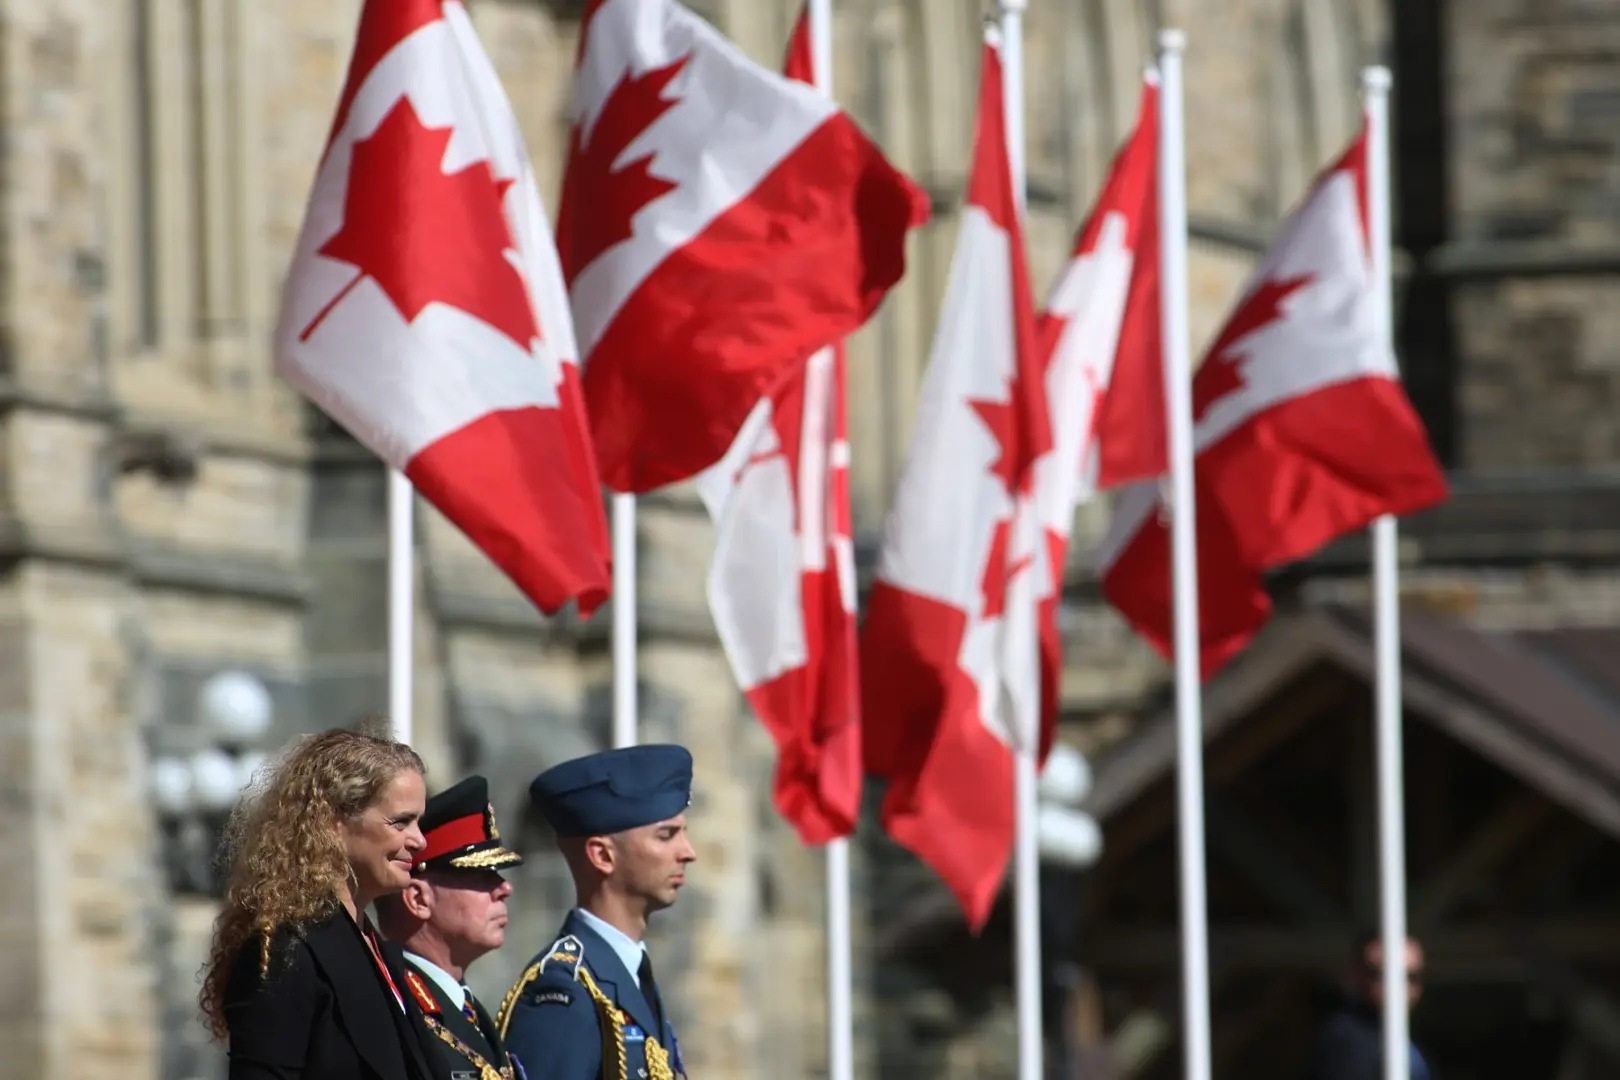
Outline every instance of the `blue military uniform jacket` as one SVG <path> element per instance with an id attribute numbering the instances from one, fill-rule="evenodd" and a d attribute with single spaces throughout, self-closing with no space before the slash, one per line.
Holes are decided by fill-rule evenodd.
<path id="1" fill-rule="evenodd" d="M 660 1029 L 654 1010 L 615 951 L 573 911 L 563 924 L 560 938 L 531 961 L 502 1004 L 497 1025 L 508 1050 L 530 1078 L 548 1080 L 684 1080 L 685 1072 L 672 1024 L 666 1018 Z"/>
<path id="2" fill-rule="evenodd" d="M 1365 1002 L 1352 1002 L 1338 1010 L 1319 1033 L 1305 1072 L 1305 1080 L 1381 1080 L 1383 1074 L 1382 1014 Z M 1431 1080 L 1433 1074 L 1427 1062 L 1416 1046 L 1409 1044 L 1410 1080 Z"/>

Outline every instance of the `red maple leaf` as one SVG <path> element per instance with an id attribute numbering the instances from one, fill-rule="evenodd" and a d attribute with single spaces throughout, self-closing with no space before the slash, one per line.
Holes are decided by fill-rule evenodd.
<path id="1" fill-rule="evenodd" d="M 969 399 L 967 403 L 975 412 L 997 443 L 998 455 L 989 468 L 990 473 L 996 477 L 1009 494 L 1013 494 L 1019 471 L 1018 450 L 1014 440 L 1014 408 L 1009 394 L 1009 400 L 1000 402 L 975 399 Z"/>
<path id="2" fill-rule="evenodd" d="M 311 322 L 300 336 L 303 341 L 350 290 L 365 276 L 373 279 L 409 323 L 430 303 L 441 302 L 488 323 L 527 351 L 540 333 L 525 281 L 504 253 L 515 247 L 501 199 L 512 181 L 496 178 L 485 160 L 448 175 L 441 166 L 453 129 L 425 127 L 407 96 L 400 98 L 372 135 L 354 144 L 342 228 L 319 249 L 319 253 L 355 266 L 361 271 Z"/>
<path id="3" fill-rule="evenodd" d="M 1019 487 L 1028 487 L 1027 471 L 1021 469 L 1019 448 L 1015 440 L 1015 416 L 1013 400 L 1016 394 L 1016 385 L 1010 382 L 1008 400 L 1001 402 L 971 399 L 967 402 L 996 441 L 999 454 L 989 467 L 990 473 L 997 478 L 1010 496 L 1016 497 Z M 1033 561 L 1027 555 L 1008 565 L 1008 547 L 1010 540 L 1011 518 L 1002 518 L 995 525 L 981 580 L 984 618 L 995 618 L 1004 612 L 1007 587 L 1013 577 Z M 1019 472 L 1026 472 L 1021 486 Z"/>
<path id="4" fill-rule="evenodd" d="M 1266 281 L 1248 297 L 1223 329 L 1194 378 L 1192 386 L 1193 421 L 1198 423 L 1215 403 L 1246 385 L 1241 372 L 1242 355 L 1230 351 L 1237 342 L 1280 318 L 1282 302 L 1314 279 L 1314 275 L 1306 274 L 1290 278 Z"/>
<path id="5" fill-rule="evenodd" d="M 655 153 L 651 151 L 616 168 L 614 164 L 632 142 L 679 101 L 662 97 L 664 90 L 689 61 L 691 54 L 632 78 L 627 72 L 608 95 L 587 140 L 578 124 L 573 129 L 558 217 L 557 245 L 566 283 L 570 284 L 601 253 L 632 236 L 631 219 L 640 209 L 678 187 L 677 183 L 653 176 L 650 171 Z"/>

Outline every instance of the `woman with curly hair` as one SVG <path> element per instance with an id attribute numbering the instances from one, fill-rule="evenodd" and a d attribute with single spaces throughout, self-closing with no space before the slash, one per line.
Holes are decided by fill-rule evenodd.
<path id="1" fill-rule="evenodd" d="M 232 815 L 222 853 L 228 864 L 226 895 L 205 969 L 199 1002 L 213 1034 L 228 1041 L 230 1080 L 433 1080 L 423 1049 L 424 1025 L 395 956 L 386 953 L 365 911 L 374 898 L 403 889 L 425 840 L 418 824 L 426 799 L 423 763 L 411 747 L 378 733 L 333 729 L 297 741 L 274 767 L 266 770 Z"/>

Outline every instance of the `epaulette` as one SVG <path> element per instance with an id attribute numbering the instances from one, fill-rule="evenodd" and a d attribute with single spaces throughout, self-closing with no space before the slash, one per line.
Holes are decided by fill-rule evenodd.
<path id="1" fill-rule="evenodd" d="M 549 965 L 554 964 L 561 966 L 569 978 L 577 981 L 580 967 L 584 959 L 582 942 L 575 935 L 565 935 L 557 940 L 549 949 L 546 956 L 539 963 L 539 973 L 544 973 Z"/>
<path id="2" fill-rule="evenodd" d="M 439 1004 L 415 969 L 408 966 L 405 973 L 408 986 L 424 1014 L 438 1014 L 441 1010 Z"/>
<path id="3" fill-rule="evenodd" d="M 553 943 L 537 961 L 526 968 L 504 997 L 496 1016 L 496 1026 L 501 1037 L 505 1039 L 513 1009 L 520 998 L 527 997 L 536 1004 L 571 1004 L 576 995 L 575 984 L 581 980 L 584 947 L 576 936 L 565 935 Z M 547 987 L 530 992 L 531 987 L 543 974 L 551 974 Z"/>

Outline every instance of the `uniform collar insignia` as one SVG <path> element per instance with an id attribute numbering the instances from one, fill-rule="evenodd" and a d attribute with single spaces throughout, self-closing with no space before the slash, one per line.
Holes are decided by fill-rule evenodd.
<path id="1" fill-rule="evenodd" d="M 417 971 L 407 966 L 406 979 L 410 990 L 425 1014 L 436 1014 L 441 1011 L 437 1001 Z"/>

